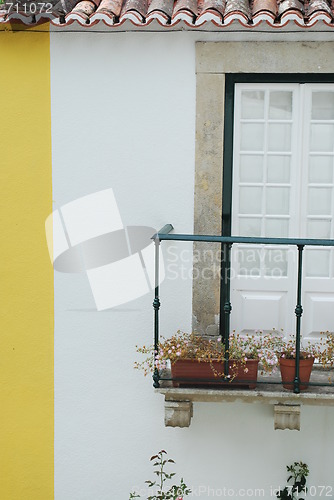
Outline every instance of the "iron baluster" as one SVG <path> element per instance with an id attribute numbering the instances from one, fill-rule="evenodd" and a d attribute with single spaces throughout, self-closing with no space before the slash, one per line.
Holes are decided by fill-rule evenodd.
<path id="1" fill-rule="evenodd" d="M 159 311 L 160 307 L 159 290 L 159 260 L 160 240 L 157 235 L 154 240 L 155 246 L 155 297 L 153 302 L 154 314 L 154 362 L 153 385 L 155 388 L 159 388 L 160 384 L 159 382 L 160 378 L 159 375 L 159 371 L 156 365 L 156 358 L 158 350 L 159 340 Z"/>
<path id="2" fill-rule="evenodd" d="M 230 315 L 232 310 L 232 306 L 230 300 L 230 266 L 231 268 L 230 260 L 232 243 L 225 243 L 221 246 L 223 247 L 221 254 L 221 285 L 220 308 L 220 317 L 219 332 L 221 339 L 224 343 L 225 353 L 225 361 L 224 372 L 225 378 L 228 378 L 229 372 L 229 346 L 230 324 Z"/>
<path id="3" fill-rule="evenodd" d="M 303 312 L 302 303 L 302 295 L 301 297 L 302 289 L 302 258 L 304 246 L 302 245 L 298 245 L 298 269 L 297 292 L 297 304 L 295 309 L 296 321 L 296 351 L 295 370 L 294 389 L 294 393 L 300 393 L 300 343 L 301 319 Z"/>

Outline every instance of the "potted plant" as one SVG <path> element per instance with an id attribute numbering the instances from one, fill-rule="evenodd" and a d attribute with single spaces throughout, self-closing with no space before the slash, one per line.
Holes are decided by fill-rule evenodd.
<path id="1" fill-rule="evenodd" d="M 321 342 L 321 347 L 318 360 L 324 368 L 329 368 L 334 366 L 334 334 L 328 331 L 321 334 L 325 336 L 325 338 L 322 337 Z"/>
<path id="2" fill-rule="evenodd" d="M 315 342 L 308 341 L 305 345 L 302 341 L 300 346 L 299 365 L 300 390 L 304 390 L 308 388 L 312 368 L 315 360 L 324 367 L 333 366 L 334 358 L 334 336 L 326 331 L 326 339 L 321 338 Z M 276 353 L 282 377 L 283 387 L 293 391 L 296 366 L 296 349 L 295 338 L 284 339 L 283 334 L 279 335 L 276 334 L 271 337 L 272 348 Z"/>
<path id="3" fill-rule="evenodd" d="M 277 362 L 276 358 L 266 337 L 242 336 L 234 333 L 230 335 L 228 352 L 229 356 L 229 373 L 225 375 L 225 362 L 227 358 L 227 351 L 220 337 L 212 338 L 206 338 L 196 333 L 187 333 L 179 331 L 169 338 L 162 339 L 155 354 L 155 362 L 153 347 L 137 347 L 137 351 L 148 356 L 142 363 L 135 363 L 135 367 L 144 370 L 145 375 L 156 368 L 160 371 L 166 369 L 167 365 L 170 365 L 174 387 L 201 385 L 225 385 L 232 382 L 236 385 L 247 386 L 252 389 L 256 387 L 258 367 L 260 359 L 264 371 L 271 371 Z"/>

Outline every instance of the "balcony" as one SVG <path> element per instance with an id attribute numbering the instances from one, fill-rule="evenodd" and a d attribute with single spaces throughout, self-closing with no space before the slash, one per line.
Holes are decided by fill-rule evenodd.
<path id="1" fill-rule="evenodd" d="M 257 386 L 255 390 L 247 390 L 229 383 L 227 387 L 174 387 L 172 374 L 168 369 L 161 372 L 156 368 L 153 377 L 153 384 L 157 393 L 163 394 L 165 401 L 165 426 L 188 427 L 191 422 L 194 402 L 240 402 L 273 405 L 274 429 L 281 429 L 300 430 L 300 414 L 302 405 L 334 406 L 334 369 L 314 366 L 307 390 L 300 392 L 300 366 L 302 303 L 303 251 L 306 246 L 321 247 L 334 247 L 334 240 L 314 239 L 266 238 L 202 235 L 172 234 L 173 226 L 168 224 L 152 237 L 155 243 L 155 296 L 153 304 L 154 310 L 154 345 L 157 352 L 159 341 L 159 311 L 161 303 L 159 293 L 159 252 L 161 241 L 175 241 L 204 242 L 220 243 L 222 257 L 221 262 L 220 285 L 220 311 L 219 336 L 223 339 L 227 352 L 224 373 L 224 380 L 228 381 L 229 369 L 228 349 L 230 337 L 230 318 L 232 307 L 230 300 L 230 261 L 232 244 L 295 246 L 298 252 L 295 314 L 296 318 L 295 343 L 296 361 L 295 376 L 293 382 L 293 391 L 289 391 L 283 388 L 281 379 L 278 374 L 259 376 L 257 380 Z"/>

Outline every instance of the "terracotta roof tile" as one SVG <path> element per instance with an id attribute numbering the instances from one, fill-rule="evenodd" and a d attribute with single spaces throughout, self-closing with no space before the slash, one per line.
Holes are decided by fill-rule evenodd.
<path id="1" fill-rule="evenodd" d="M 308 4 L 307 15 L 310 16 L 315 13 L 318 12 L 326 12 L 330 15 L 332 15 L 331 7 L 327 0 L 309 0 Z"/>
<path id="2" fill-rule="evenodd" d="M 173 3 L 169 0 L 152 0 L 150 3 L 148 10 L 148 14 L 150 14 L 155 11 L 158 11 L 164 14 L 170 19 L 172 15 L 173 9 Z"/>
<path id="3" fill-rule="evenodd" d="M 223 23 L 223 17 L 225 10 L 226 4 L 226 0 L 199 0 L 198 3 L 199 10 L 199 14 L 196 20 L 196 25 L 199 26 L 209 21 L 212 21 L 220 25 Z"/>
<path id="4" fill-rule="evenodd" d="M 172 23 L 178 22 L 181 20 L 191 25 L 195 23 L 198 12 L 198 4 L 197 0 L 175 0 L 172 16 Z"/>
<path id="5" fill-rule="evenodd" d="M 186 10 L 190 12 L 195 16 L 197 16 L 198 12 L 198 4 L 197 0 L 176 0 L 175 5 L 174 3 L 173 16 L 182 10 Z"/>
<path id="6" fill-rule="evenodd" d="M 90 17 L 96 9 L 96 5 L 93 1 L 89 0 L 81 0 L 72 10 L 68 15 L 67 18 L 69 18 L 73 20 L 79 20 L 80 16 L 85 22 L 89 22 Z"/>
<path id="7" fill-rule="evenodd" d="M 276 0 L 255 0 L 253 1 L 252 10 L 252 14 L 255 15 L 260 13 L 261 12 L 267 12 L 271 13 L 276 19 L 278 9 L 277 2 Z"/>
<path id="8" fill-rule="evenodd" d="M 119 17 L 121 12 L 122 6 L 122 0 L 102 0 L 96 12 L 99 13 L 103 12 L 108 14 L 113 17 Z"/>
<path id="9" fill-rule="evenodd" d="M 218 31 L 226 29 L 232 22 L 240 21 L 237 25 L 238 29 L 249 28 L 256 30 L 261 23 L 267 23 L 269 29 L 284 27 L 289 22 L 292 29 L 309 28 L 322 22 L 325 29 L 334 28 L 334 0 L 78 0 L 50 0 L 54 5 L 52 12 L 51 23 L 57 26 L 70 24 L 76 21 L 83 26 L 95 25 L 99 22 L 103 22 L 108 26 L 115 29 L 127 21 L 127 29 L 131 29 L 131 23 L 136 27 L 148 27 L 153 20 L 167 29 L 206 29 L 210 26 L 211 30 Z M 4 23 L 16 20 L 29 24 L 38 22 L 42 16 L 27 16 L 24 12 L 6 11 L 3 6 L 0 15 L 0 22 Z M 22 3 L 26 0 L 17 0 Z"/>
<path id="10" fill-rule="evenodd" d="M 225 10 L 226 4 L 226 0 L 204 0 L 203 3 L 203 5 L 202 12 L 212 10 L 214 10 L 223 15 Z"/>
<path id="11" fill-rule="evenodd" d="M 145 23 L 145 18 L 147 13 L 148 7 L 148 1 L 146 0 L 126 0 L 123 2 L 123 6 L 121 12 L 121 17 L 131 12 L 135 14 L 135 13 L 140 14 L 143 23 L 144 21 Z"/>
<path id="12" fill-rule="evenodd" d="M 290 10 L 296 11 L 297 12 L 304 13 L 304 5 L 302 1 L 298 0 L 283 0 L 279 2 L 278 10 L 278 14 L 281 15 L 285 13 Z"/>
<path id="13" fill-rule="evenodd" d="M 245 15 L 248 20 L 250 20 L 250 10 L 249 1 L 247 0 L 227 0 L 225 11 L 225 17 L 230 14 L 241 13 Z"/>

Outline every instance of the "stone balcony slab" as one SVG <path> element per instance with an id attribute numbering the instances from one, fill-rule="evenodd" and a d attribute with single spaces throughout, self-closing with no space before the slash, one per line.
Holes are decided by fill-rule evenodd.
<path id="1" fill-rule="evenodd" d="M 191 423 L 194 402 L 216 402 L 230 403 L 239 402 L 253 404 L 265 404 L 273 406 L 274 428 L 281 429 L 300 430 L 300 414 L 302 405 L 323 406 L 334 406 L 334 386 L 323 386 L 311 385 L 308 389 L 297 394 L 285 389 L 279 384 L 280 378 L 279 374 L 268 376 L 259 376 L 257 388 L 253 390 L 245 389 L 231 385 L 227 387 L 185 387 L 179 388 L 173 387 L 171 381 L 161 381 L 161 387 L 154 390 L 158 393 L 163 395 L 165 400 L 165 426 L 186 427 Z M 334 370 L 313 369 L 310 384 L 320 384 L 333 383 L 334 377 Z M 173 404 L 178 411 L 173 412 L 169 411 Z M 169 378 L 167 373 L 164 378 Z M 187 413 L 181 415 L 182 411 Z M 182 425 L 178 425 L 181 421 Z"/>

